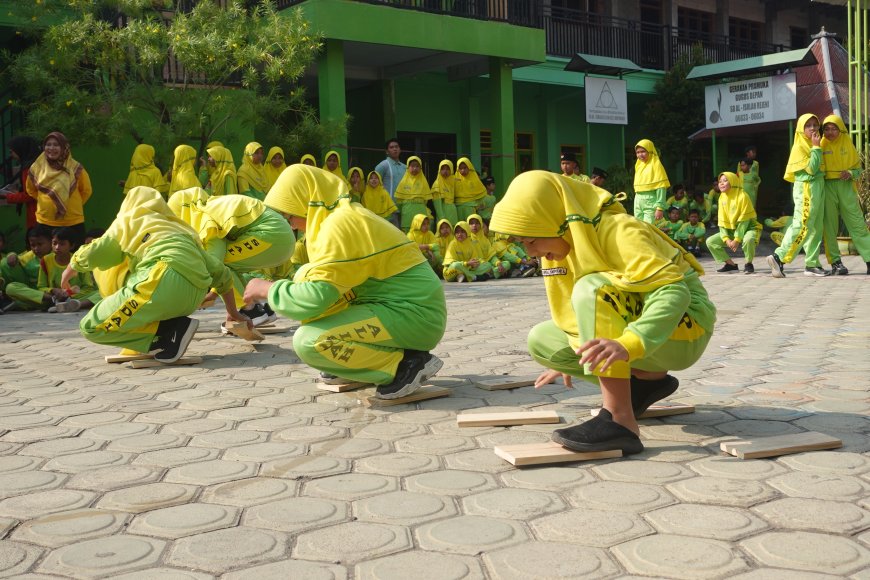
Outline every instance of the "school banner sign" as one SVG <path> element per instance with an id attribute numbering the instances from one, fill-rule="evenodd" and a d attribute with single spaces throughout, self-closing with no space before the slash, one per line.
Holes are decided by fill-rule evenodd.
<path id="1" fill-rule="evenodd" d="M 626 81 L 609 78 L 591 77 L 587 76 L 585 80 L 586 112 L 586 123 L 617 124 L 624 125 L 628 124 L 627 94 Z"/>
<path id="2" fill-rule="evenodd" d="M 796 88 L 795 73 L 773 76 L 705 87 L 706 123 L 707 130 L 746 124 L 765 123 L 775 121 L 796 119 Z"/>

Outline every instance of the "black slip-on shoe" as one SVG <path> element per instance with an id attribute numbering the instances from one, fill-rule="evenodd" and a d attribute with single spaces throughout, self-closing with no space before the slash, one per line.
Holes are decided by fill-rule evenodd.
<path id="1" fill-rule="evenodd" d="M 602 407 L 597 416 L 579 425 L 554 431 L 552 435 L 553 441 L 569 449 L 579 452 L 587 452 L 621 450 L 624 455 L 639 453 L 643 451 L 644 447 L 638 436 L 627 428 L 613 421 L 611 413 Z"/>

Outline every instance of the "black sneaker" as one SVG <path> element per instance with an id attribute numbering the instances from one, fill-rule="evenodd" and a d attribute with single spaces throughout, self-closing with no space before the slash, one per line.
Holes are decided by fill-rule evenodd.
<path id="1" fill-rule="evenodd" d="M 0 315 L 5 314 L 9 310 L 11 310 L 14 306 L 14 300 L 5 295 L 4 293 L 0 292 Z M 868 266 L 868 273 L 870 273 L 870 266 Z"/>
<path id="2" fill-rule="evenodd" d="M 739 270 L 739 267 L 735 264 L 729 264 L 725 263 L 721 268 L 717 270 L 717 272 L 722 273 L 737 271 Z"/>
<path id="3" fill-rule="evenodd" d="M 807 276 L 812 276 L 823 277 L 827 276 L 832 273 L 828 271 L 819 266 L 815 267 L 806 267 L 804 274 Z"/>
<path id="4" fill-rule="evenodd" d="M 241 309 L 239 312 L 250 318 L 255 327 L 269 322 L 269 315 L 260 304 L 254 304 L 250 309 Z M 277 319 L 276 316 L 273 320 Z"/>
<path id="5" fill-rule="evenodd" d="M 848 275 L 849 273 L 848 269 L 844 266 L 840 260 L 839 260 L 831 264 L 831 275 Z"/>
<path id="6" fill-rule="evenodd" d="M 485 273 L 475 278 L 477 279 L 473 281 L 482 282 L 487 281 L 493 278 L 493 275 L 490 273 Z"/>
<path id="7" fill-rule="evenodd" d="M 350 379 L 343 378 L 336 375 L 324 372 L 320 372 L 319 377 L 319 382 L 330 385 L 341 385 L 356 382 Z"/>
<path id="8" fill-rule="evenodd" d="M 624 455 L 639 453 L 645 448 L 637 435 L 627 428 L 613 421 L 611 414 L 608 410 L 601 408 L 597 416 L 579 425 L 554 431 L 552 435 L 553 441 L 569 449 L 579 452 L 593 452 L 598 451 L 621 450 Z"/>
<path id="9" fill-rule="evenodd" d="M 441 359 L 427 352 L 405 349 L 403 358 L 398 366 L 394 380 L 389 384 L 377 386 L 376 392 L 377 398 L 388 399 L 394 399 L 409 395 L 420 388 L 422 382 L 427 380 L 436 374 L 443 365 Z"/>
<path id="10" fill-rule="evenodd" d="M 755 272 L 754 265 L 751 263 L 746 263 L 744 266 L 744 273 L 747 274 L 754 274 Z"/>
<path id="11" fill-rule="evenodd" d="M 537 270 L 534 266 L 528 265 L 529 266 L 525 266 L 525 270 L 522 273 L 522 277 L 527 278 L 532 277 L 536 275 Z"/>
<path id="12" fill-rule="evenodd" d="M 261 304 L 264 310 L 270 317 L 274 317 L 275 318 L 271 321 L 277 320 L 277 315 L 267 302 Z"/>
<path id="13" fill-rule="evenodd" d="M 786 276 L 784 272 L 784 266 L 780 258 L 775 254 L 773 254 L 768 256 L 766 260 L 771 269 L 771 275 L 776 278 L 785 278 Z"/>
<path id="14" fill-rule="evenodd" d="M 631 397 L 632 407 L 635 418 L 639 417 L 653 404 L 668 397 L 676 391 L 679 385 L 679 380 L 675 377 L 667 374 L 663 379 L 650 380 L 640 379 L 632 375 L 630 380 L 631 388 Z"/>
<path id="15" fill-rule="evenodd" d="M 160 322 L 157 331 L 158 338 L 151 348 L 160 350 L 154 355 L 154 359 L 164 363 L 174 363 L 183 356 L 193 337 L 199 325 L 199 321 L 188 317 L 178 317 Z"/>

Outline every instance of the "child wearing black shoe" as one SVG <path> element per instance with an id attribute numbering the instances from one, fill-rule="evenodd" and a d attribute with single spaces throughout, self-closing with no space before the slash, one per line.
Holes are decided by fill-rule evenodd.
<path id="1" fill-rule="evenodd" d="M 527 339 L 531 355 L 548 370 L 540 376 L 535 386 L 546 385 L 561 374 L 569 386 L 573 376 L 598 383 L 602 389 L 603 408 L 597 417 L 580 425 L 555 431 L 553 440 L 576 451 L 622 450 L 626 454 L 643 450 L 636 419 L 649 405 L 671 394 L 679 383 L 668 371 L 688 368 L 700 358 L 710 339 L 715 323 L 715 309 L 698 277 L 704 272 L 696 260 L 651 224 L 644 223 L 627 214 L 617 199 L 605 190 L 543 171 L 530 171 L 517 176 L 494 211 L 491 228 L 520 240 L 531 255 L 542 257 L 545 283 L 552 319 L 534 326 Z"/>
<path id="2" fill-rule="evenodd" d="M 756 212 L 748 195 L 743 191 L 739 177 L 731 172 L 722 172 L 719 177 L 719 188 L 721 193 L 719 201 L 718 220 L 720 231 L 708 238 L 706 244 L 716 262 L 725 264 L 716 272 L 725 273 L 739 270 L 738 266 L 727 254 L 725 248 L 734 253 L 741 247 L 746 261 L 743 273 L 750 274 L 754 273 L 753 259 L 762 227 L 756 219 Z"/>

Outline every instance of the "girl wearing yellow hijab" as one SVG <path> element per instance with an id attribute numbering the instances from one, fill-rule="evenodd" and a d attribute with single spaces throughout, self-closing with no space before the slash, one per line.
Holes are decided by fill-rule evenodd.
<path id="1" fill-rule="evenodd" d="M 236 306 L 257 325 L 265 322 L 270 318 L 252 304 L 246 304 L 242 299 L 245 286 L 243 274 L 254 271 L 279 266 L 290 259 L 294 250 L 295 239 L 289 224 L 284 218 L 264 205 L 262 201 L 246 196 L 217 196 L 209 197 L 203 189 L 196 187 L 177 192 L 170 199 L 168 204 L 173 213 L 190 226 L 197 234 L 207 253 L 224 263 L 232 271 Z"/>
<path id="2" fill-rule="evenodd" d="M 732 252 L 736 252 L 738 247 L 742 247 L 745 259 L 744 274 L 751 274 L 755 272 L 753 262 L 756 248 L 762 228 L 758 220 L 750 197 L 741 187 L 742 182 L 736 173 L 724 172 L 719 175 L 718 186 L 721 192 L 718 204 L 718 219 L 719 231 L 706 240 L 707 247 L 717 263 L 724 263 L 723 267 L 716 271 L 722 273 L 737 271 L 738 267 L 726 252 L 725 247 Z"/>
<path id="3" fill-rule="evenodd" d="M 266 299 L 277 312 L 303 322 L 294 335 L 294 351 L 305 362 L 325 374 L 328 380 L 342 379 L 378 385 L 377 397 L 398 398 L 414 391 L 441 368 L 442 361 L 428 352 L 439 343 L 446 325 L 446 304 L 442 285 L 413 242 L 393 226 L 359 204 L 351 203 L 345 182 L 326 171 L 295 163 L 284 171 L 265 199 L 265 204 L 289 218 L 293 227 L 305 231 L 309 262 L 297 270 L 293 281 L 250 280 L 245 293 L 245 301 Z"/>
<path id="4" fill-rule="evenodd" d="M 358 167 L 352 167 L 348 173 L 348 180 L 350 188 L 349 194 L 353 202 L 360 203 L 363 194 L 366 188 L 366 183 L 362 169 Z"/>
<path id="5" fill-rule="evenodd" d="M 415 243 L 432 268 L 437 274 L 442 268 L 442 259 L 439 246 L 438 241 L 434 233 L 430 231 L 430 226 L 431 220 L 428 215 L 419 214 L 414 217 L 409 231 L 407 235 L 408 239 Z"/>
<path id="6" fill-rule="evenodd" d="M 830 115 L 823 120 L 823 137 L 820 144 L 823 152 L 825 178 L 824 193 L 825 204 L 824 215 L 824 240 L 826 253 L 834 275 L 848 275 L 848 270 L 842 263 L 836 237 L 839 229 L 839 221 L 841 217 L 861 257 L 867 264 L 867 274 L 870 274 L 870 234 L 856 196 L 857 186 L 856 182 L 861 172 L 861 161 L 842 119 L 836 115 Z"/>
<path id="7" fill-rule="evenodd" d="M 209 184 L 206 189 L 210 191 L 210 195 L 215 196 L 237 194 L 237 177 L 236 170 L 231 152 L 227 148 L 220 146 L 216 146 L 208 149 L 208 165 L 212 168 L 210 173 Z"/>
<path id="8" fill-rule="evenodd" d="M 603 407 L 596 418 L 577 426 L 555 431 L 553 440 L 571 449 L 581 451 L 622 450 L 625 455 L 642 451 L 636 418 L 652 404 L 675 391 L 679 383 L 668 371 L 688 368 L 699 359 L 707 345 L 715 324 L 715 309 L 698 277 L 703 272 L 696 260 L 656 228 L 629 215 L 613 195 L 603 189 L 544 171 L 528 171 L 516 177 L 495 209 L 490 228 L 519 239 L 531 255 L 543 258 L 545 283 L 552 319 L 534 326 L 528 337 L 529 352 L 541 364 L 551 370 L 542 374 L 535 386 L 547 384 L 561 374 L 569 386 L 572 376 L 598 382 L 603 392 Z"/>
<path id="9" fill-rule="evenodd" d="M 206 158 L 200 158 L 200 167 L 198 176 L 202 187 L 207 187 L 215 167 L 209 163 L 207 153 L 209 149 L 216 147 L 223 147 L 222 142 L 216 140 L 208 143 L 205 148 L 206 154 Z"/>
<path id="10" fill-rule="evenodd" d="M 152 187 L 164 195 L 168 193 L 169 185 L 165 180 L 163 174 L 154 164 L 155 151 L 153 146 L 146 144 L 140 144 L 135 147 L 130 164 L 130 170 L 123 186 L 123 193 L 126 195 L 132 187 L 143 186 Z"/>
<path id="11" fill-rule="evenodd" d="M 309 154 L 304 154 L 300 159 L 300 163 L 304 165 L 317 166 L 316 159 L 313 155 Z"/>
<path id="12" fill-rule="evenodd" d="M 464 282 L 485 281 L 491 277 L 492 265 L 483 257 L 479 244 L 475 243 L 472 232 L 467 222 L 460 220 L 453 229 L 454 238 L 450 243 L 445 254 L 443 262 L 443 276 L 445 281 L 452 282 Z"/>
<path id="13" fill-rule="evenodd" d="M 141 186 L 131 189 L 126 196 L 116 218 L 104 234 L 76 251 L 62 276 L 62 287 L 66 288 L 76 272 L 110 269 L 125 262 L 129 264 L 130 274 L 121 288 L 98 302 L 80 321 L 80 330 L 87 339 L 98 344 L 119 346 L 137 352 L 146 353 L 157 350 L 153 358 L 166 363 L 174 362 L 183 355 L 198 326 L 198 321 L 188 316 L 198 308 L 209 287 L 215 287 L 224 297 L 228 319 L 249 323 L 249 319 L 238 312 L 232 299 L 232 281 L 230 271 L 224 264 L 204 251 L 195 233 L 189 226 L 174 215 L 158 191 L 148 187 Z"/>
<path id="14" fill-rule="evenodd" d="M 651 224 L 663 218 L 666 206 L 667 193 L 670 183 L 653 142 L 647 139 L 642 139 L 636 144 L 635 149 L 637 160 L 635 164 L 634 187 L 635 192 L 634 203 L 634 214 L 636 218 Z"/>
<path id="15" fill-rule="evenodd" d="M 446 220 L 451 224 L 456 223 L 458 220 L 454 198 L 455 181 L 453 164 L 450 160 L 444 159 L 439 164 L 439 169 L 438 174 L 432 185 L 431 190 L 436 217 L 439 221 Z"/>
<path id="16" fill-rule="evenodd" d="M 502 259 L 497 253 L 491 241 L 487 235 L 484 222 L 482 218 L 479 214 L 471 214 L 468 219 L 468 223 L 473 239 L 479 246 L 481 255 L 492 267 L 492 276 L 497 279 L 504 277 L 510 272 L 510 262 Z"/>
<path id="17" fill-rule="evenodd" d="M 282 148 L 275 146 L 268 151 L 264 167 L 266 178 L 266 187 L 265 192 L 267 192 L 275 182 L 280 174 L 287 166 L 285 162 L 285 156 Z"/>
<path id="18" fill-rule="evenodd" d="M 169 190 L 169 196 L 180 190 L 192 187 L 200 187 L 201 185 L 195 171 L 196 153 L 193 147 L 183 144 L 176 147 L 174 151 L 173 165 Z"/>
<path id="19" fill-rule="evenodd" d="M 824 190 L 825 178 L 821 145 L 820 124 L 818 118 L 812 114 L 805 114 L 798 118 L 795 136 L 785 173 L 784 180 L 794 183 L 793 190 L 794 213 L 792 222 L 785 234 L 781 245 L 767 259 L 773 277 L 785 278 L 784 265 L 794 260 L 803 247 L 805 254 L 805 276 L 825 276 L 831 274 L 820 266 L 819 256 L 823 234 Z"/>
<path id="20" fill-rule="evenodd" d="M 436 234 L 436 242 L 439 247 L 439 255 L 442 256 L 442 264 L 443 262 L 443 257 L 446 256 L 447 250 L 450 243 L 454 240 L 453 232 L 453 228 L 450 222 L 444 218 L 437 222 Z M 439 276 L 443 275 L 443 269 L 439 272 Z"/>
<path id="21" fill-rule="evenodd" d="M 454 200 L 458 220 L 466 221 L 470 215 L 476 213 L 483 205 L 483 200 L 487 193 L 486 187 L 484 186 L 469 158 L 464 157 L 457 160 L 457 170 L 455 174 L 454 189 Z"/>
<path id="22" fill-rule="evenodd" d="M 338 152 L 334 150 L 329 150 L 324 157 L 323 169 L 339 177 L 347 184 L 347 179 L 344 174 L 341 167 L 341 157 Z M 303 158 L 303 164 L 304 162 L 304 156 Z"/>
<path id="23" fill-rule="evenodd" d="M 363 206 L 389 222 L 391 216 L 397 211 L 397 207 L 391 198 L 388 191 L 383 186 L 380 176 L 375 170 L 368 174 L 365 190 L 361 197 L 360 202 Z"/>
<path id="24" fill-rule="evenodd" d="M 265 156 L 264 148 L 258 142 L 251 142 L 246 145 L 243 156 L 242 164 L 237 173 L 238 193 L 260 200 L 264 198 L 268 189 L 266 173 L 263 163 Z"/>
<path id="25" fill-rule="evenodd" d="M 422 171 L 422 160 L 416 156 L 410 156 L 407 161 L 407 170 L 397 185 L 394 195 L 394 200 L 401 213 L 401 229 L 407 233 L 416 214 L 423 214 L 431 217 L 426 203 L 432 199 L 431 189 Z"/>

